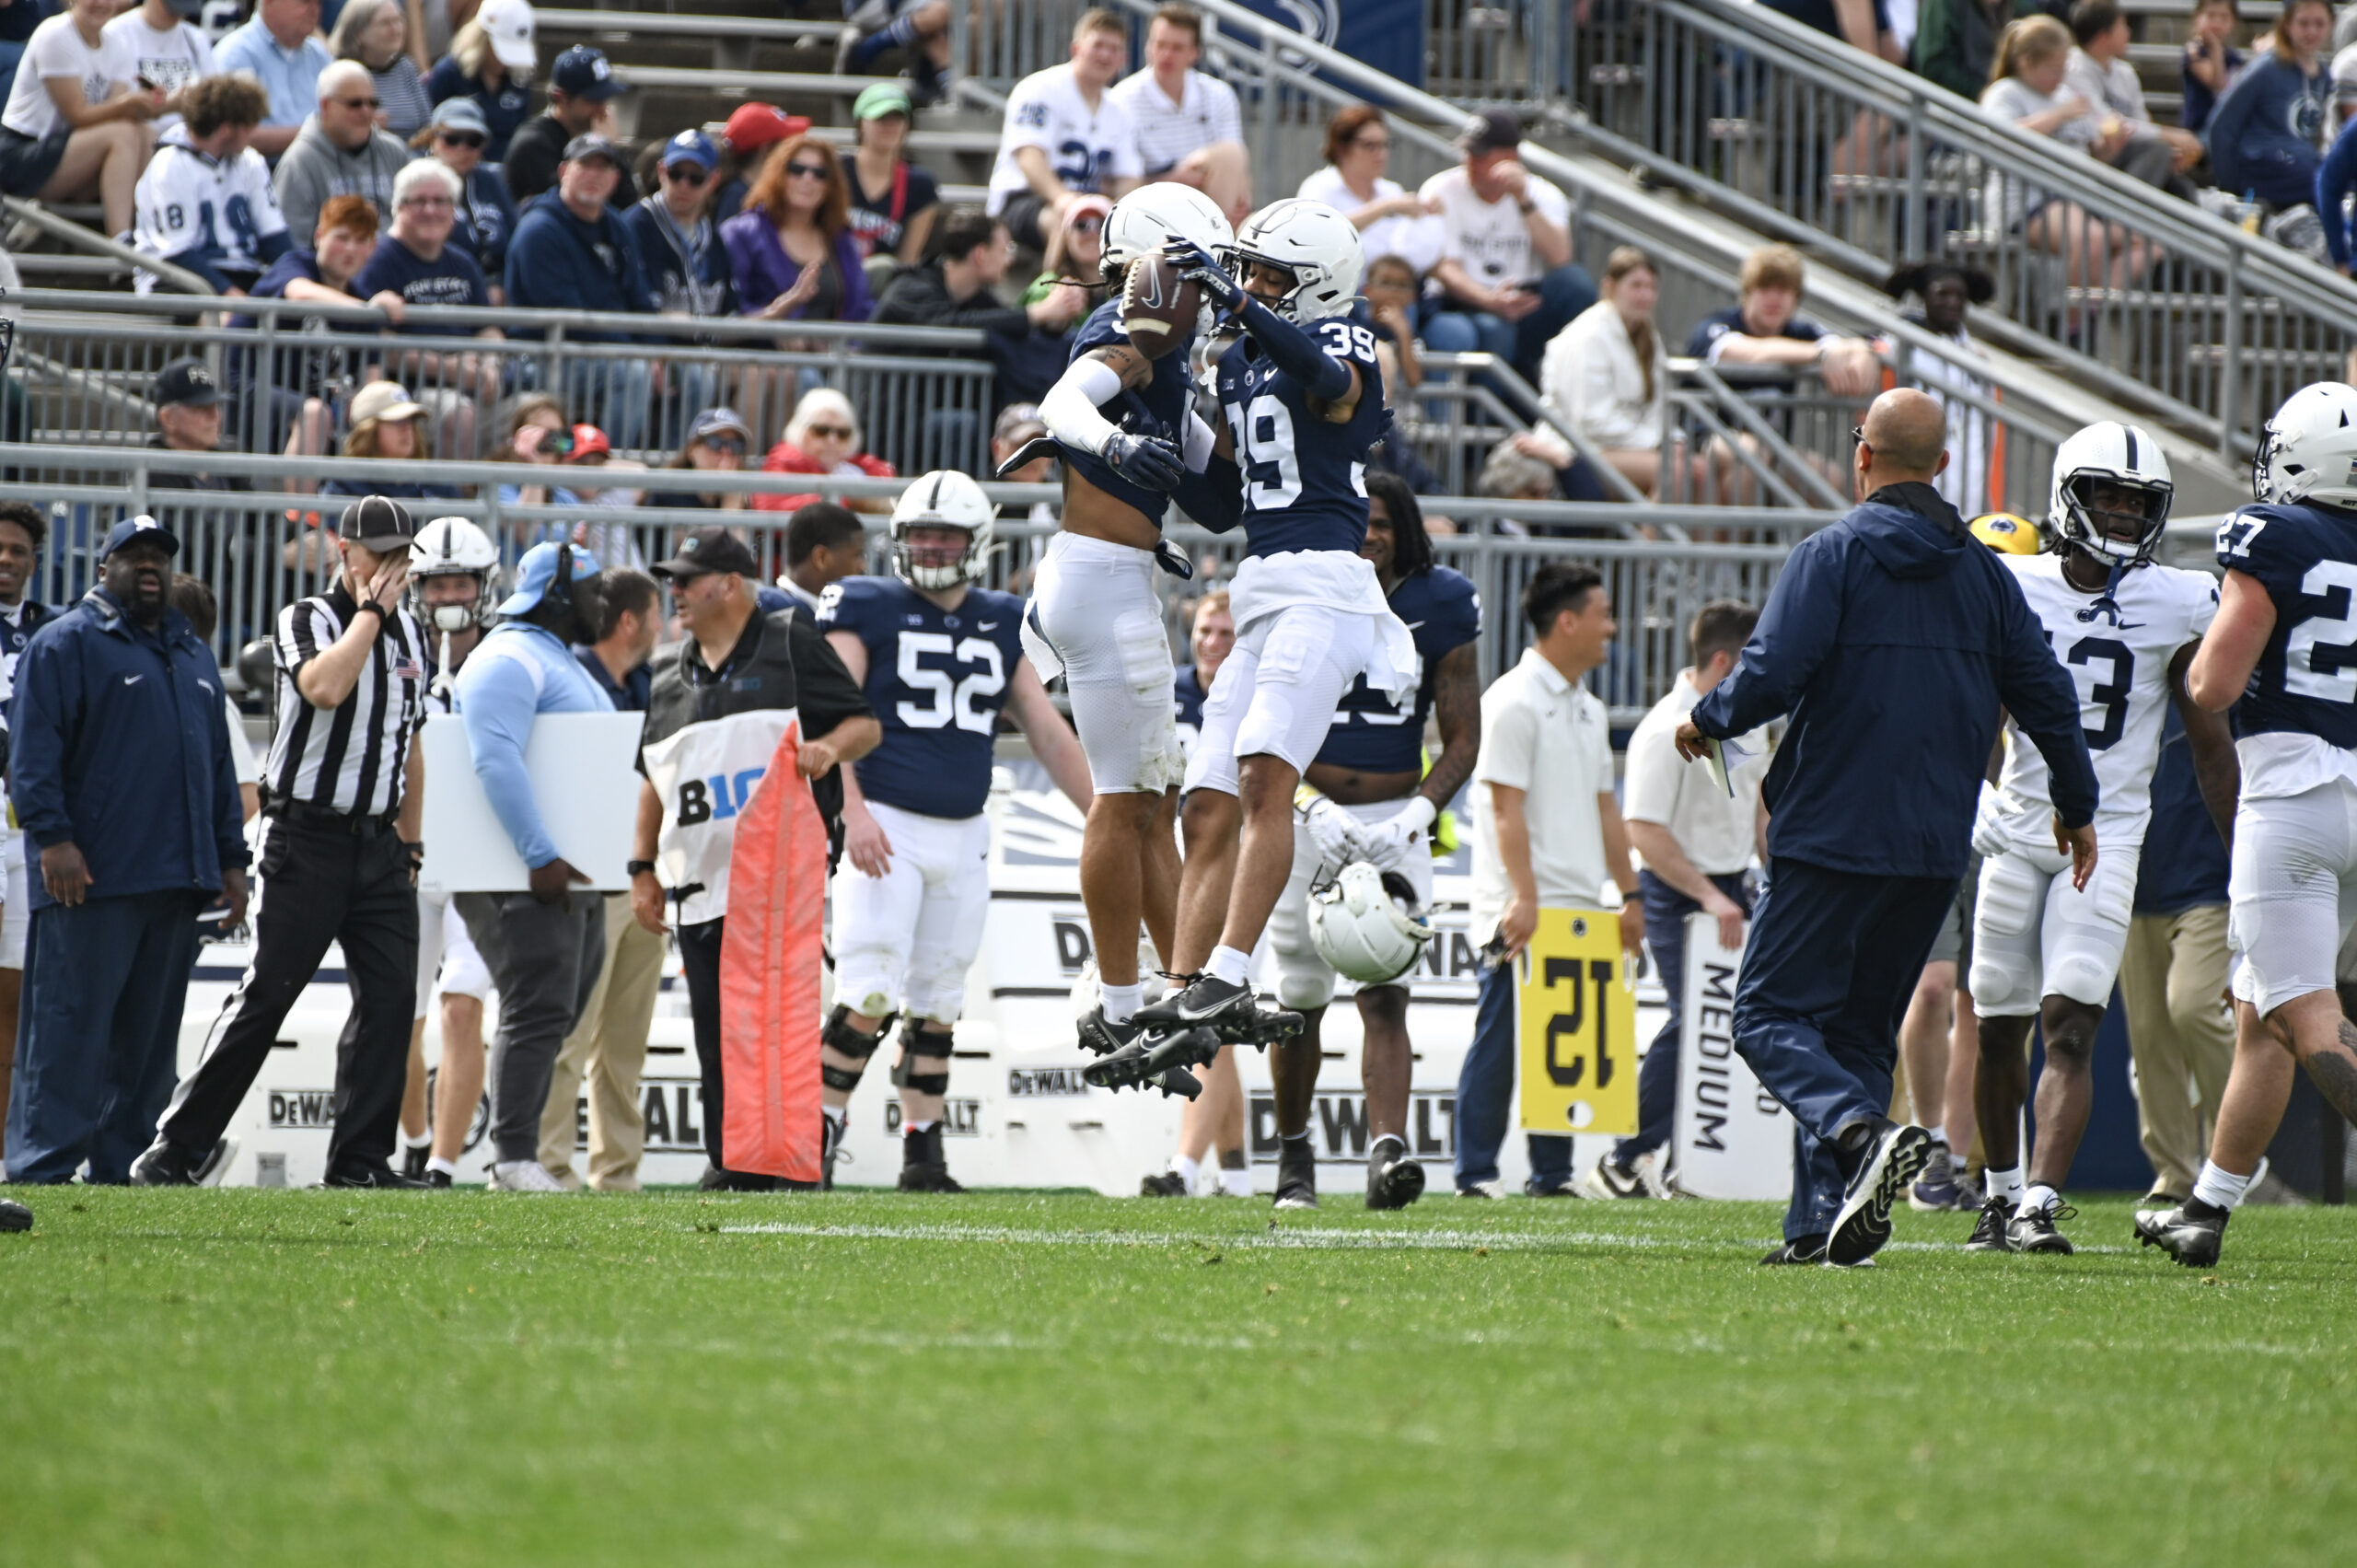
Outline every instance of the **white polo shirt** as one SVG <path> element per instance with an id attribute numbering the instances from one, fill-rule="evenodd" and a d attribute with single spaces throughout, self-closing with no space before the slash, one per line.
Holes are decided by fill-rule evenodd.
<path id="1" fill-rule="evenodd" d="M 1701 699 L 1689 669 L 1682 673 L 1631 735 L 1626 753 L 1623 816 L 1664 826 L 1698 871 L 1712 877 L 1738 874 L 1748 866 L 1754 854 L 1756 813 L 1772 738 L 1765 727 L 1736 741 L 1751 757 L 1731 772 L 1732 797 L 1719 787 L 1708 765 L 1687 762 L 1677 754 L 1674 733 Z"/>
<path id="2" fill-rule="evenodd" d="M 1158 179 L 1193 152 L 1220 142 L 1242 142 L 1240 106 L 1234 88 L 1196 70 L 1188 70 L 1181 85 L 1182 99 L 1175 102 L 1162 90 L 1150 69 L 1138 72 L 1109 89 L 1109 95 L 1127 111 L 1133 124 L 1146 180 Z"/>
<path id="3" fill-rule="evenodd" d="M 1489 941 L 1514 893 L 1499 854 L 1496 821 L 1489 784 L 1523 789 L 1533 877 L 1541 907 L 1604 908 L 1608 875 L 1596 797 L 1615 788 L 1607 709 L 1596 696 L 1570 682 L 1533 647 L 1483 694 L 1481 743 L 1472 792 L 1473 852 L 1469 935 L 1477 946 Z"/>

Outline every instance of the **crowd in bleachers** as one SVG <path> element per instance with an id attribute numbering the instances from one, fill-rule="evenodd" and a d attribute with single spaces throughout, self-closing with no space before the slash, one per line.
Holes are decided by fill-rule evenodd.
<path id="1" fill-rule="evenodd" d="M 2335 10 L 2329 0 L 2288 0 L 2271 24 L 2252 39 L 2234 0 L 2192 0 L 2182 52 L 2177 124 L 2155 117 L 2131 56 L 2137 23 L 2117 0 L 1762 0 L 1767 6 L 1976 101 L 1989 116 L 2055 141 L 2057 157 L 2086 157 L 2256 229 L 2347 273 L 2351 263 L 2349 201 L 2357 193 L 2357 140 L 2343 134 L 2357 107 L 2357 5 Z M 2021 179 L 1991 174 L 1987 203 L 2000 229 L 2067 259 L 2073 285 L 2122 287 L 2161 259 L 2146 238 L 2102 221 Z"/>

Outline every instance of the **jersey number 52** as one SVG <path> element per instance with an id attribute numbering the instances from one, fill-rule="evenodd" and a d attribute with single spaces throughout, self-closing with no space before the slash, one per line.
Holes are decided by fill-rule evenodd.
<path id="1" fill-rule="evenodd" d="M 993 733 L 995 706 L 977 707 L 976 699 L 994 697 L 1005 689 L 1005 679 L 1001 651 L 997 644 L 976 636 L 956 641 L 946 633 L 902 631 L 898 643 L 897 673 L 902 684 L 912 693 L 929 698 L 924 706 L 905 698 L 896 704 L 897 718 L 911 729 L 937 729 L 955 724 L 958 727 L 986 735 Z M 922 662 L 928 656 L 947 658 L 952 668 L 929 667 Z M 978 667 L 959 679 L 954 672 L 958 668 Z"/>

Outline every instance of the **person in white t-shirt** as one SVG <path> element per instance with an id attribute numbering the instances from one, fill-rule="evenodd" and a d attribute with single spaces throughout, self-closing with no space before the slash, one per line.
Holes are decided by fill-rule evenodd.
<path id="1" fill-rule="evenodd" d="M 1481 735 L 1472 785 L 1473 865 L 1469 936 L 1480 947 L 1479 997 L 1473 1040 L 1460 1068 L 1456 1113 L 1456 1187 L 1460 1197 L 1499 1196 L 1497 1155 L 1505 1134 L 1515 1076 L 1517 958 L 1528 945 L 1543 907 L 1601 909 L 1607 879 L 1620 890 L 1620 936 L 1624 952 L 1636 953 L 1644 938 L 1643 907 L 1629 854 L 1629 835 L 1617 802 L 1607 709 L 1581 682 L 1604 663 L 1618 629 L 1608 594 L 1593 566 L 1553 562 L 1533 574 L 1521 603 L 1533 639 L 1517 664 L 1483 692 Z M 1529 1136 L 1530 1195 L 1576 1197 L 1568 1136 Z"/>
<path id="2" fill-rule="evenodd" d="M 1202 54 L 1201 14 L 1185 4 L 1169 4 L 1156 10 L 1149 25 L 1145 51 L 1148 69 L 1134 73 L 1108 94 L 1128 112 L 1134 125 L 1145 179 L 1180 183 L 1202 191 L 1234 225 L 1240 225 L 1252 209 L 1249 161 L 1243 141 L 1239 102 L 1233 87 L 1193 68 Z"/>
<path id="3" fill-rule="evenodd" d="M 128 38 L 104 31 L 116 8 L 112 0 L 75 0 L 70 11 L 43 19 L 29 41 L 0 120 L 0 192 L 53 202 L 100 201 L 107 234 L 121 235 L 132 228 L 135 183 L 155 145 L 151 122 L 168 108 L 164 89 L 139 84 L 137 53 Z"/>
<path id="4" fill-rule="evenodd" d="M 1324 149 L 1327 163 L 1304 180 L 1296 193 L 1303 199 L 1323 202 L 1344 214 L 1360 231 L 1366 257 L 1399 256 L 1410 263 L 1421 278 L 1441 260 L 1446 234 L 1435 217 L 1440 204 L 1420 192 L 1411 193 L 1385 175 L 1392 136 L 1379 110 L 1365 105 L 1351 105 L 1338 111 L 1329 122 Z"/>
<path id="5" fill-rule="evenodd" d="M 204 276 L 222 295 L 244 295 L 268 267 L 291 248 L 287 225 L 278 207 L 268 166 L 250 143 L 269 105 L 261 85 L 240 75 L 202 78 L 180 96 L 185 120 L 169 130 L 137 184 L 135 245 L 141 251 Z M 139 293 L 152 292 L 157 275 L 143 270 L 136 277 Z"/>
<path id="6" fill-rule="evenodd" d="M 1439 307 L 1425 320 L 1425 347 L 1434 353 L 1487 352 L 1510 362 L 1526 381 L 1537 382 L 1546 344 L 1597 299 L 1594 280 L 1572 260 L 1568 200 L 1559 187 L 1527 171 L 1518 157 L 1522 125 L 1512 110 L 1485 110 L 1471 121 L 1457 140 L 1465 162 L 1425 181 L 1420 193 L 1437 212 L 1445 238 L 1441 255 L 1431 274 L 1441 289 Z"/>
<path id="7" fill-rule="evenodd" d="M 1002 140 L 989 184 L 985 210 L 1003 219 L 1016 242 L 1044 252 L 1060 228 L 1067 207 L 1081 194 L 1100 193 L 1116 200 L 1142 181 L 1144 167 L 1132 118 L 1108 90 L 1121 66 L 1127 47 L 1126 25 L 1111 11 L 1091 8 L 1074 26 L 1069 63 L 1035 73 L 1020 81 L 1009 96 Z"/>
<path id="8" fill-rule="evenodd" d="M 1749 870 L 1760 838 L 1759 796 L 1771 741 L 1759 731 L 1736 742 L 1749 756 L 1729 771 L 1730 796 L 1706 771 L 1688 768 L 1677 752 L 1674 732 L 1700 700 L 1733 671 L 1759 618 L 1755 606 L 1722 599 L 1698 610 L 1689 632 L 1691 662 L 1633 732 L 1627 747 L 1624 785 L 1629 834 L 1643 864 L 1638 877 L 1649 947 L 1667 1001 L 1667 1020 L 1643 1057 L 1638 1078 L 1638 1127 L 1582 1179 L 1583 1192 L 1598 1199 L 1667 1197 L 1664 1150 L 1671 1132 L 1678 1074 L 1688 919 L 1698 912 L 1714 917 L 1720 947 L 1740 952 L 1754 894 Z"/>
<path id="9" fill-rule="evenodd" d="M 159 136 L 180 123 L 178 97 L 198 79 L 218 74 L 211 41 L 190 19 L 202 13 L 205 0 L 145 0 L 144 4 L 107 22 L 102 32 L 110 39 L 119 35 L 131 42 L 138 67 L 134 79 L 163 89 L 173 108 L 157 118 L 155 126 Z"/>

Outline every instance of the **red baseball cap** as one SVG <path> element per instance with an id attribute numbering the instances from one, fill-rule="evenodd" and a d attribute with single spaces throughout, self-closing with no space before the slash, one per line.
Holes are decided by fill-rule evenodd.
<path id="1" fill-rule="evenodd" d="M 564 460 L 568 462 L 580 462 L 592 459 L 610 456 L 611 449 L 608 437 L 598 427 L 585 423 L 573 426 L 573 448 Z"/>
<path id="2" fill-rule="evenodd" d="M 787 114 L 772 105 L 749 101 L 737 108 L 726 123 L 724 134 L 731 148 L 739 155 L 807 133 L 813 124 L 809 117 Z"/>

